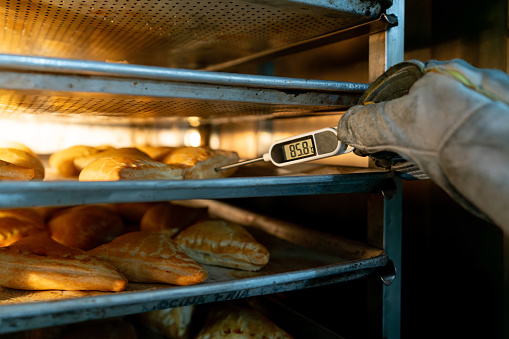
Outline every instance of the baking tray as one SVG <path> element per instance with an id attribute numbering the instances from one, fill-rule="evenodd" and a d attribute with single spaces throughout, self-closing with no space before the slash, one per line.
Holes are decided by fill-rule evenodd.
<path id="1" fill-rule="evenodd" d="M 201 69 L 205 67 L 284 47 L 376 20 L 393 2 L 389 0 L 236 0 L 232 1 L 166 0 L 82 0 L 70 1 L 38 0 L 33 1 L 5 0 L 0 3 L 0 42 L 0 53 L 72 58 L 100 61 L 112 60 L 132 63 L 194 69 Z"/>
<path id="2" fill-rule="evenodd" d="M 394 172 L 378 169 L 347 169 L 335 166 L 312 165 L 308 164 L 304 166 L 290 166 L 283 169 L 272 166 L 248 166 L 238 171 L 236 177 L 214 179 L 158 180 L 131 180 L 111 182 L 80 182 L 76 180 L 54 180 L 19 182 L 0 181 L 0 208 L 44 206 L 61 206 L 85 204 L 135 202 L 199 199 L 219 199 L 257 197 L 349 193 L 378 193 L 394 186 Z"/>
<path id="3" fill-rule="evenodd" d="M 208 280 L 201 284 L 189 286 L 176 286 L 164 284 L 150 284 L 130 283 L 125 291 L 116 293 L 73 291 L 26 291 L 7 289 L 0 289 L 0 334 L 43 327 L 66 324 L 89 320 L 120 316 L 173 307 L 237 299 L 327 285 L 368 276 L 378 267 L 384 266 L 388 261 L 387 255 L 381 250 L 366 245 L 319 232 L 272 218 L 266 217 L 219 202 L 207 200 L 195 200 L 180 203 L 197 206 L 207 206 L 211 215 L 222 216 L 233 216 L 229 220 L 242 222 L 254 236 L 269 249 L 271 256 L 269 263 L 258 272 L 250 272 L 211 266 L 205 266 L 209 274 Z"/>
<path id="4" fill-rule="evenodd" d="M 79 119 L 84 122 L 100 123 L 99 118 L 115 118 L 108 121 L 118 123 L 118 119 L 127 118 L 144 122 L 151 118 L 182 119 L 192 116 L 200 118 L 203 124 L 212 119 L 216 122 L 226 122 L 231 118 L 243 116 L 251 119 L 263 117 L 300 116 L 314 113 L 344 110 L 358 103 L 359 98 L 367 88 L 368 84 L 348 82 L 317 80 L 192 70 L 96 61 L 0 54 L 0 118 L 30 114 L 53 119 L 60 117 Z"/>

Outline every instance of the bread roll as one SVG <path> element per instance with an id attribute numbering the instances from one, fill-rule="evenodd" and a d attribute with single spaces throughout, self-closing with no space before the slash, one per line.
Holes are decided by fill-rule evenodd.
<path id="1" fill-rule="evenodd" d="M 88 251 L 89 254 L 102 258 L 110 262 L 122 272 L 127 277 L 129 281 L 145 283 L 167 283 L 177 285 L 187 285 L 196 284 L 204 281 L 208 276 L 207 270 L 193 260 L 170 238 L 164 235 L 150 232 L 138 231 L 140 232 L 131 232 L 120 236 L 110 243 L 102 245 L 92 250 Z"/>
<path id="2" fill-rule="evenodd" d="M 73 160 L 74 167 L 80 172 L 91 163 L 100 158 L 114 156 L 124 156 L 130 158 L 149 160 L 153 160 L 149 156 L 140 150 L 136 148 L 115 148 L 111 147 L 97 152 L 76 157 Z"/>
<path id="3" fill-rule="evenodd" d="M 163 162 L 167 164 L 180 164 L 186 166 L 186 171 L 183 179 L 194 179 L 217 178 L 229 177 L 234 174 L 236 168 L 220 171 L 216 171 L 215 168 L 238 162 L 239 158 L 237 153 L 232 151 L 219 150 L 215 150 L 205 147 L 179 147 L 172 151 L 164 158 Z"/>
<path id="4" fill-rule="evenodd" d="M 142 313 L 136 315 L 136 318 L 144 325 L 155 332 L 163 335 L 167 338 L 174 339 L 190 339 L 191 323 L 195 308 L 194 304 L 189 306 L 185 306 Z"/>
<path id="5" fill-rule="evenodd" d="M 154 160 L 159 161 L 163 161 L 166 156 L 172 151 L 175 150 L 175 147 L 159 146 L 141 145 L 137 145 L 136 148 L 147 154 L 149 156 Z"/>
<path id="6" fill-rule="evenodd" d="M 97 159 L 82 170 L 79 176 L 79 181 L 107 181 L 130 180 L 176 180 L 183 179 L 184 175 L 184 167 L 177 165 L 169 165 L 159 162 L 153 160 L 139 159 L 122 156 L 111 156 Z"/>
<path id="7" fill-rule="evenodd" d="M 29 168 L 15 165 L 6 161 L 0 160 L 0 180 L 5 181 L 3 180 L 22 181 L 27 181 L 31 180 L 35 178 L 35 171 L 33 168 Z"/>
<path id="8" fill-rule="evenodd" d="M 36 153 L 35 153 L 27 146 L 23 144 L 18 142 L 4 141 L 0 143 L 0 148 L 5 148 L 21 150 L 25 152 L 29 153 L 37 157 Z"/>
<path id="9" fill-rule="evenodd" d="M 175 241 L 180 245 L 189 256 L 201 264 L 214 265 L 251 271 L 257 271 L 267 264 L 269 260 L 270 254 L 266 247 L 261 244 L 246 230 L 241 225 L 223 220 L 205 220 L 197 223 L 183 230 L 175 237 Z"/>
<path id="10" fill-rule="evenodd" d="M 122 219 L 115 212 L 108 208 L 98 205 L 85 205 L 68 208 L 57 212 L 48 222 L 48 227 L 51 233 L 51 237 L 58 242 L 67 246 L 74 247 L 84 250 L 88 250 L 111 241 L 123 232 L 124 226 Z"/>
<path id="11" fill-rule="evenodd" d="M 24 238 L 9 246 L 0 248 L 0 286 L 16 289 L 31 290 L 81 290 L 120 291 L 126 288 L 127 279 L 110 264 L 83 251 L 76 248 L 70 248 L 55 241 L 45 232 L 40 232 Z"/>
<path id="12" fill-rule="evenodd" d="M 149 231 L 164 234 L 171 237 L 190 225 L 207 216 L 207 208 L 195 208 L 178 205 L 168 202 L 163 202 L 155 205 L 148 209 L 141 220 L 140 227 L 141 231 Z"/>
<path id="13" fill-rule="evenodd" d="M 227 302 L 216 303 L 209 312 L 204 326 L 194 339 L 215 339 L 224 338 L 247 339 L 257 338 L 276 339 L 292 339 L 293 337 L 257 310 L 247 307 L 240 306 Z"/>
<path id="14" fill-rule="evenodd" d="M 67 177 L 76 177 L 80 174 L 81 169 L 76 168 L 74 164 L 74 159 L 78 157 L 87 156 L 99 152 L 99 150 L 94 147 L 82 145 L 76 145 L 54 153 L 49 157 L 49 165 L 56 170 L 58 174 Z"/>
<path id="15" fill-rule="evenodd" d="M 45 176 L 45 169 L 39 158 L 32 152 L 28 152 L 23 150 L 11 148 L 0 148 L 0 178 L 4 180 L 42 180 Z"/>
<path id="16" fill-rule="evenodd" d="M 0 247 L 7 246 L 25 237 L 45 229 L 45 225 L 41 216 L 34 210 L 29 208 L 25 209 L 4 209 L 0 210 Z"/>

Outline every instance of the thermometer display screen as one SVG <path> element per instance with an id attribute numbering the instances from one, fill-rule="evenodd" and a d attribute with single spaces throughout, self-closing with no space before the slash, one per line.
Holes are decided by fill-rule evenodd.
<path id="1" fill-rule="evenodd" d="M 284 157 L 285 161 L 289 161 L 317 155 L 316 153 L 312 136 L 307 136 L 302 138 L 294 140 L 288 143 L 282 145 Z"/>

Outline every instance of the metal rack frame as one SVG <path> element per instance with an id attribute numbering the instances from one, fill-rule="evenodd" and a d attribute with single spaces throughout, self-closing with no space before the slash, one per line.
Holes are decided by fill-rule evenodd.
<path id="1" fill-rule="evenodd" d="M 384 285 L 380 302 L 383 316 L 382 321 L 382 338 L 401 338 L 401 294 L 402 276 L 401 261 L 402 253 L 401 202 L 401 181 L 397 189 L 400 193 L 389 200 L 383 203 L 372 199 L 368 205 L 371 211 L 368 226 L 369 243 L 378 245 L 388 253 L 394 266 L 396 277 L 390 286 Z M 369 82 L 373 81 L 390 67 L 404 60 L 404 34 L 405 12 L 405 0 L 394 0 L 392 5 L 386 13 L 394 15 L 398 18 L 398 25 L 382 32 L 371 34 L 369 38 Z M 383 212 L 383 217 L 373 217 L 372 211 Z"/>
<path id="2" fill-rule="evenodd" d="M 390 173 L 381 173 L 253 178 L 235 178 L 220 180 L 210 180 L 171 182 L 86 183 L 62 182 L 0 183 L 0 207 L 22 207 L 46 205 L 65 205 L 89 203 L 169 200 L 200 198 L 221 198 L 363 192 L 371 192 L 368 223 L 369 245 L 383 249 L 391 263 L 386 268 L 394 267 L 396 271 L 382 272 L 385 282 L 373 290 L 383 289 L 377 296 L 374 310 L 383 338 L 400 338 L 401 295 L 401 181 Z M 28 63 L 14 71 L 12 55 L 3 55 L 2 73 L 11 77 L 1 85 L 10 95 L 22 91 L 38 95 L 51 92 L 49 96 L 80 92 L 93 96 L 98 94 L 93 88 L 106 84 L 111 85 L 109 91 L 117 95 L 139 97 L 167 97 L 167 91 L 184 91 L 186 101 L 192 93 L 182 80 L 180 71 L 170 71 L 177 78 L 167 79 L 168 73 L 154 77 L 145 74 L 140 76 L 147 68 L 112 63 L 106 64 L 108 71 L 99 69 L 103 63 L 86 62 L 85 69 L 74 60 L 58 59 L 58 65 L 49 65 L 53 70 L 48 73 L 48 64 L 32 62 L 36 60 L 46 60 L 47 55 L 31 58 Z M 354 21 L 363 27 L 335 35 L 322 34 L 319 44 L 347 38 L 351 32 L 370 35 L 370 81 L 374 79 L 390 66 L 403 60 L 404 0 L 395 0 L 382 19 L 374 13 L 359 12 L 360 17 Z M 323 108 L 325 99 L 335 101 L 327 109 L 343 109 L 355 103 L 355 98 L 366 88 L 365 84 L 347 85 L 351 93 L 334 96 L 334 92 L 345 88 L 328 87 L 321 93 L 309 95 L 308 83 L 297 80 L 280 79 L 274 88 L 264 88 L 265 84 L 274 80 L 269 77 L 250 77 L 254 81 L 261 81 L 249 90 L 255 104 L 293 105 L 299 99 L 308 106 L 310 101 Z M 197 98 L 203 100 L 222 101 L 221 91 L 247 85 L 241 75 L 241 83 L 235 83 L 233 75 L 206 73 L 185 72 L 185 78 L 199 75 L 199 79 L 190 86 L 205 86 L 210 96 Z M 297 8 L 299 13 L 313 7 L 321 13 L 358 9 L 368 2 L 356 0 L 351 8 L 339 8 L 329 1 L 286 1 L 280 0 L 273 3 L 283 8 Z M 316 43 L 313 38 L 298 46 L 288 45 L 285 52 L 278 48 L 255 55 L 257 60 L 296 50 L 308 48 Z M 100 307 L 91 312 L 97 314 L 115 315 L 121 313 L 116 305 L 105 313 Z M 155 292 L 157 301 L 146 295 L 139 296 L 147 302 L 160 303 L 165 296 Z M 214 70 L 235 65 L 220 62 L 204 65 Z M 233 101 L 243 101 L 244 89 L 230 97 Z M 90 19 L 102 26 L 104 14 L 98 10 L 96 14 L 101 17 Z M 66 108 L 57 97 L 52 109 Z M 133 312 L 140 312 L 140 304 L 127 309 Z M 210 82 L 204 81 L 202 74 L 216 78 Z M 256 95 L 262 91 L 268 101 L 261 100 Z M 281 83 L 285 89 L 288 84 L 295 87 L 281 92 Z M 73 305 L 65 310 L 73 317 Z M 266 1 L 247 1 L 259 5 Z M 295 277 L 289 277 L 294 280 L 282 283 L 295 284 Z M 305 287 L 307 277 L 299 280 Z M 350 1 L 339 1 L 341 5 L 348 5 Z M 82 312 L 85 317 L 90 315 L 87 310 Z M 136 73 L 122 73 L 125 69 Z M 340 280 L 329 279 L 330 284 Z M 216 80 L 221 79 L 220 89 Z M 91 64 L 99 68 L 91 70 Z M 65 74 L 72 69 L 73 75 Z M 52 14 L 60 15 L 51 9 Z M 133 84 L 141 79 L 142 83 Z"/>

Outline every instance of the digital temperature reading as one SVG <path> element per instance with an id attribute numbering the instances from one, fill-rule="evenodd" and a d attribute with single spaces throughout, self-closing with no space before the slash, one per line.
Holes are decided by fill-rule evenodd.
<path id="1" fill-rule="evenodd" d="M 260 161 L 270 161 L 276 166 L 282 167 L 294 164 L 312 161 L 350 152 L 354 149 L 339 141 L 336 128 L 329 127 L 287 138 L 276 141 L 270 146 L 269 151 L 258 158 L 241 161 L 236 163 L 215 168 L 216 171 L 219 171 L 253 163 Z"/>
<path id="2" fill-rule="evenodd" d="M 300 140 L 294 141 L 290 143 L 283 145 L 284 155 L 285 160 L 288 161 L 316 155 L 312 137 L 308 137 Z"/>

